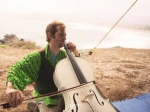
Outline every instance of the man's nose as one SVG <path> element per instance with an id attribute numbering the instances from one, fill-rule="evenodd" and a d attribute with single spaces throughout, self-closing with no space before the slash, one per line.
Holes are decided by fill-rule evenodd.
<path id="1" fill-rule="evenodd" d="M 66 40 L 66 35 L 65 36 L 64 34 L 63 39 Z"/>

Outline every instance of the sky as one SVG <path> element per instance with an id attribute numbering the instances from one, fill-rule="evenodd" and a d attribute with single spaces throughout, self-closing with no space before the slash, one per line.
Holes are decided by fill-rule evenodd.
<path id="1" fill-rule="evenodd" d="M 34 13 L 35 14 L 47 14 L 47 16 L 69 21 L 73 20 L 74 21 L 89 22 L 89 20 L 92 20 L 96 22 L 94 23 L 98 23 L 99 21 L 103 21 L 102 22 L 107 20 L 107 22 L 112 21 L 113 23 L 122 16 L 125 12 L 136 0 L 0 0 L 0 14 L 3 15 L 16 15 L 21 14 L 25 16 L 25 15 Z M 129 23 L 150 24 L 150 0 L 138 0 L 136 3 L 126 15 L 128 15 L 123 18 L 123 22 L 129 21 Z M 88 21 L 87 19 L 88 17 L 89 19 Z M 80 17 L 81 19 L 77 18 Z"/>
<path id="2" fill-rule="evenodd" d="M 111 8 L 111 6 L 115 6 L 117 11 L 118 7 L 120 9 L 125 6 L 129 6 L 136 0 L 0 0 L 0 12 L 11 12 L 16 13 L 21 12 L 25 13 L 38 12 L 48 12 L 52 13 L 65 14 L 77 12 L 93 11 L 97 11 L 102 9 L 106 6 L 109 11 Z M 149 8 L 150 2 L 150 0 L 138 0 L 135 6 L 134 7 L 132 15 L 133 13 L 134 15 L 134 10 L 137 10 L 138 13 L 135 14 L 139 14 L 140 12 L 144 12 L 142 13 L 143 15 L 148 14 L 149 10 L 150 12 L 150 6 Z"/>
<path id="3" fill-rule="evenodd" d="M 15 18 L 16 20 L 21 18 L 23 22 L 26 18 L 32 20 L 34 21 L 32 23 L 28 22 L 32 25 L 34 22 L 37 19 L 45 19 L 45 24 L 47 24 L 47 21 L 56 19 L 64 21 L 70 24 L 74 24 L 75 23 L 74 27 L 77 27 L 78 29 L 87 30 L 91 28 L 87 25 L 81 23 L 89 23 L 98 25 L 107 24 L 111 23 L 111 26 L 123 15 L 136 0 L 0 0 L 0 13 L 1 17 L 0 20 L 3 16 L 3 20 L 7 20 L 8 21 L 0 21 L 1 24 L 3 26 L 8 28 L 8 25 L 10 28 L 10 24 L 12 24 L 10 30 L 13 28 L 15 23 L 10 23 L 10 21 L 14 21 Z M 150 29 L 150 0 L 138 0 L 136 3 L 125 16 L 119 23 L 118 25 L 121 24 L 126 24 L 130 25 L 134 24 L 143 25 L 148 25 Z M 125 33 L 125 36 L 120 35 L 119 39 L 127 37 L 133 37 L 133 35 L 126 35 Z M 44 24 L 39 27 L 43 26 L 43 30 L 45 28 Z M 17 24 L 19 29 L 19 20 Z M 119 41 L 122 45 L 121 41 L 123 40 L 119 40 Z M 143 41 L 146 43 L 147 40 Z M 132 41 L 136 40 L 138 39 L 132 39 L 134 40 Z M 106 33 L 109 29 L 105 32 Z M 4 18 L 7 17 L 6 19 Z M 0 34 L 3 35 L 5 34 Z"/>
<path id="4" fill-rule="evenodd" d="M 117 13 L 121 12 L 125 7 L 126 11 L 132 3 L 136 1 L 137 0 L 0 0 L 0 12 L 7 13 L 7 12 L 12 13 L 31 13 L 35 12 L 42 13 L 46 13 L 65 14 L 75 13 L 88 12 L 93 12 L 104 11 L 104 12 L 111 11 L 113 8 L 113 11 L 117 11 Z M 150 10 L 150 0 L 138 0 L 136 4 L 134 6 L 132 10 L 129 14 L 132 15 L 148 15 Z M 108 9 L 106 10 L 103 9 Z"/>

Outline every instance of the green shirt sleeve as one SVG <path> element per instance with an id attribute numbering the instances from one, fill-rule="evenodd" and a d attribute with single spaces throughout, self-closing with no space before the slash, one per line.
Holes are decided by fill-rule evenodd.
<path id="1" fill-rule="evenodd" d="M 14 88 L 22 91 L 26 86 L 27 85 L 33 82 L 38 78 L 38 74 L 41 62 L 40 53 L 36 51 L 37 52 L 34 52 L 30 54 L 29 54 L 20 61 L 14 64 L 9 70 L 7 76 L 7 82 L 12 82 L 14 86 Z"/>

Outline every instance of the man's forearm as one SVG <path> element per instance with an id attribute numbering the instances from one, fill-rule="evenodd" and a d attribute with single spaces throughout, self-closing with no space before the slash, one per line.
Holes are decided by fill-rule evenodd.
<path id="1" fill-rule="evenodd" d="M 80 53 L 76 50 L 73 52 L 76 57 L 79 57 L 80 55 Z"/>

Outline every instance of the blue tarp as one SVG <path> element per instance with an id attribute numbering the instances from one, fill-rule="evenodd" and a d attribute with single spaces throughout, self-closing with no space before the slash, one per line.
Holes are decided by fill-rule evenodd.
<path id="1" fill-rule="evenodd" d="M 123 101 L 116 102 L 112 102 L 113 105 L 121 112 L 150 112 L 150 93 L 144 95 L 142 95 L 135 98 Z"/>

